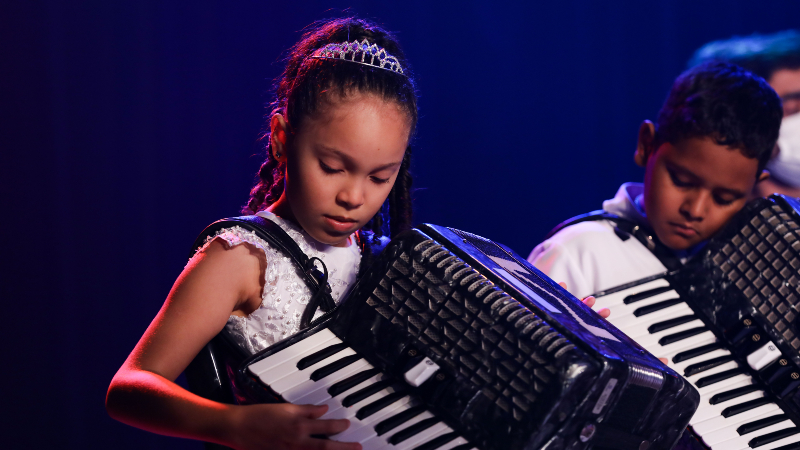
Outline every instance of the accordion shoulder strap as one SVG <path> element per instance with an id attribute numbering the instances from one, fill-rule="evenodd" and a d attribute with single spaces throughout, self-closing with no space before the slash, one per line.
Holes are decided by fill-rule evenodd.
<path id="1" fill-rule="evenodd" d="M 640 225 L 633 221 L 614 214 L 609 213 L 602 210 L 598 210 L 570 218 L 556 226 L 554 229 L 549 232 L 545 239 L 548 239 L 561 230 L 569 226 L 583 222 L 605 220 L 611 222 L 614 227 L 614 232 L 621 240 L 625 241 L 632 236 L 645 246 L 649 250 L 653 253 L 666 268 L 671 271 L 679 268 L 683 265 L 678 257 L 674 253 L 660 241 L 653 231 Z"/>
<path id="2" fill-rule="evenodd" d="M 301 320 L 301 326 L 307 325 L 318 308 L 326 312 L 330 311 L 336 306 L 330 294 L 331 289 L 327 281 L 327 269 L 323 262 L 316 257 L 310 258 L 304 253 L 296 242 L 276 223 L 262 217 L 253 215 L 229 218 L 220 220 L 209 225 L 196 239 L 193 248 L 193 252 L 204 244 L 207 238 L 222 229 L 234 226 L 238 226 L 254 232 L 260 238 L 291 258 L 302 270 L 304 280 L 313 294 L 303 315 L 303 319 L 309 316 L 306 320 Z M 316 262 L 319 262 L 323 270 L 318 269 Z"/>

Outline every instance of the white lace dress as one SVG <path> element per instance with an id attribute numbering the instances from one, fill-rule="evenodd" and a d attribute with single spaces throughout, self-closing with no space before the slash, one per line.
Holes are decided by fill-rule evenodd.
<path id="1" fill-rule="evenodd" d="M 261 305 L 246 317 L 231 315 L 228 320 L 225 329 L 248 354 L 253 354 L 299 331 L 300 318 L 311 296 L 311 292 L 301 277 L 299 268 L 290 258 L 261 239 L 253 232 L 235 226 L 221 230 L 214 236 L 208 238 L 206 243 L 199 251 L 204 250 L 214 239 L 222 239 L 230 247 L 246 243 L 263 251 L 266 257 L 267 267 L 264 276 L 264 286 Z M 276 223 L 292 237 L 308 257 L 317 257 L 324 262 L 328 270 L 333 299 L 338 303 L 348 292 L 356 278 L 361 256 L 360 250 L 354 236 L 350 237 L 348 247 L 337 247 L 320 243 L 312 238 L 298 226 L 266 211 L 257 214 Z"/>

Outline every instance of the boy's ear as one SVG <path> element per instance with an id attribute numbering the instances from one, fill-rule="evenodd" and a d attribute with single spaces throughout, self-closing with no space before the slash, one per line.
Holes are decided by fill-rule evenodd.
<path id="1" fill-rule="evenodd" d="M 270 123 L 270 143 L 271 145 L 272 157 L 279 161 L 286 157 L 286 147 L 288 131 L 288 125 L 284 117 L 281 114 L 277 113 L 272 116 Z"/>
<path id="2" fill-rule="evenodd" d="M 638 135 L 637 146 L 634 156 L 634 160 L 636 164 L 642 167 L 645 167 L 649 158 L 655 152 L 655 126 L 651 121 L 645 120 L 640 127 Z"/>

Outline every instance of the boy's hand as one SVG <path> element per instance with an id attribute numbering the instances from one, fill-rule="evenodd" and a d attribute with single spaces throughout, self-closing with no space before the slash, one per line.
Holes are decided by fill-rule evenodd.
<path id="1" fill-rule="evenodd" d="M 583 303 L 590 307 L 590 308 L 594 306 L 596 300 L 593 296 L 589 296 L 581 300 Z M 596 312 L 602 317 L 607 319 L 610 315 L 610 311 L 608 308 L 604 308 Z M 668 365 L 668 358 L 658 358 L 663 364 Z M 562 282 L 557 283 L 563 288 L 567 289 L 566 283 Z"/>
<path id="2" fill-rule="evenodd" d="M 593 296 L 589 296 L 582 299 L 582 302 L 591 308 L 594 306 L 596 300 Z M 606 319 L 610 316 L 610 310 L 607 308 L 603 308 L 596 312 L 603 318 Z M 566 290 L 568 286 L 563 282 L 558 282 L 559 285 Z"/>

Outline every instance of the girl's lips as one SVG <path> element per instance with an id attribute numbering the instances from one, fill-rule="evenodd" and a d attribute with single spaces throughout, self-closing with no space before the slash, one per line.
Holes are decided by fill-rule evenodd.
<path id="1" fill-rule="evenodd" d="M 357 222 L 356 220 L 343 217 L 335 216 L 324 216 L 326 223 L 334 230 L 340 233 L 347 233 L 351 232 L 354 226 Z"/>

